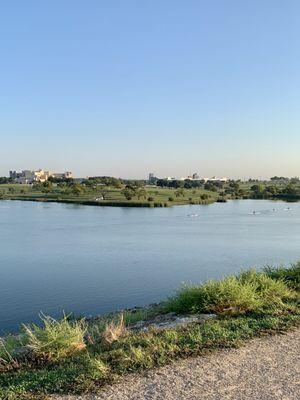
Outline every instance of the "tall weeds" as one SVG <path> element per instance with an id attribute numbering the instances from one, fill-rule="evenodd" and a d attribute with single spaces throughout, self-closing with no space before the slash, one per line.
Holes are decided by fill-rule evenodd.
<path id="1" fill-rule="evenodd" d="M 35 325 L 29 326 L 27 325 L 23 325 L 26 336 L 28 341 L 27 345 L 37 357 L 54 361 L 58 361 L 67 357 L 85 348 L 84 338 L 86 331 L 86 324 L 83 320 L 79 321 L 69 321 L 66 315 L 60 320 L 56 320 L 49 316 L 42 315 L 41 318 L 43 326 L 42 327 Z"/>

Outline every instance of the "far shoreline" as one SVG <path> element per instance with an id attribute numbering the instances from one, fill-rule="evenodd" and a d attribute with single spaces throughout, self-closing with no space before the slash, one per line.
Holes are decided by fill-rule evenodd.
<path id="1" fill-rule="evenodd" d="M 0 198 L 0 201 L 21 201 L 28 202 L 49 203 L 68 204 L 90 206 L 100 207 L 141 208 L 161 208 L 181 206 L 186 206 L 205 205 L 209 205 L 217 203 L 225 203 L 233 201 L 250 200 L 262 201 L 262 200 L 275 202 L 294 203 L 300 203 L 299 199 L 268 198 L 249 198 L 223 199 L 222 200 L 218 199 L 204 202 L 198 202 L 184 203 L 176 202 L 172 203 L 168 202 L 149 202 L 109 201 L 84 200 L 66 199 L 37 198 L 16 197 L 12 197 L 10 198 Z"/>

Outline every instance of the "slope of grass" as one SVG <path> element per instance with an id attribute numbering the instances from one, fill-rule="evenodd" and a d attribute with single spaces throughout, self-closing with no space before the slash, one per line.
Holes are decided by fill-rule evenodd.
<path id="1" fill-rule="evenodd" d="M 22 345 L 30 348 L 30 356 L 21 359 L 13 356 L 15 348 L 21 345 L 16 341 L 4 341 L 1 354 L 7 356 L 0 361 L 0 398 L 4 400 L 21 399 L 46 399 L 49 393 L 73 393 L 98 392 L 107 381 L 112 381 L 121 374 L 142 370 L 166 364 L 175 358 L 198 355 L 218 348 L 237 346 L 244 341 L 252 337 L 284 331 L 300 323 L 299 289 L 296 284 L 299 280 L 299 269 L 294 267 L 267 270 L 267 273 L 259 273 L 253 270 L 245 272 L 236 277 L 230 277 L 220 281 L 212 281 L 200 286 L 184 288 L 173 298 L 155 309 L 139 310 L 135 313 L 127 312 L 123 317 L 109 316 L 100 321 L 91 322 L 71 320 L 64 318 L 60 321 L 45 319 L 43 328 L 33 327 L 25 329 L 22 335 Z M 204 323 L 193 323 L 185 327 L 137 332 L 126 329 L 126 324 L 150 317 L 162 310 L 168 311 L 174 310 L 186 313 L 193 312 L 216 312 L 219 318 L 208 320 Z M 288 286 L 285 282 L 288 276 Z"/>
<path id="2" fill-rule="evenodd" d="M 186 286 L 179 291 L 176 296 L 170 299 L 166 304 L 167 311 L 184 312 L 211 312 L 221 314 L 243 314 L 247 312 L 256 312 L 268 309 L 284 307 L 286 306 L 285 300 L 290 300 L 295 299 L 296 293 L 291 289 L 289 289 L 282 279 L 273 279 L 271 276 L 251 270 L 243 273 L 237 277 L 232 276 L 219 281 L 210 281 L 203 285 L 197 286 Z"/>
<path id="3" fill-rule="evenodd" d="M 270 277 L 274 279 L 280 279 L 285 282 L 288 286 L 299 291 L 300 289 L 300 262 L 298 262 L 294 264 L 289 268 L 281 267 L 278 268 L 270 267 L 265 268 L 265 273 Z"/>
<path id="4" fill-rule="evenodd" d="M 122 188 L 119 189 L 110 187 L 105 187 L 105 199 L 100 201 L 95 200 L 101 196 L 103 189 L 93 190 L 89 188 L 85 188 L 83 192 L 78 195 L 72 194 L 68 189 L 55 186 L 47 193 L 38 190 L 34 190 L 30 185 L 4 184 L 0 186 L 0 198 L 6 199 L 21 200 L 46 201 L 72 202 L 81 204 L 92 205 L 138 207 L 161 207 L 174 205 L 195 204 L 208 204 L 216 201 L 218 197 L 218 193 L 202 189 L 184 189 L 183 195 L 175 196 L 176 190 L 168 188 L 145 187 L 146 195 L 140 198 L 135 197 L 127 201 L 122 193 Z"/>

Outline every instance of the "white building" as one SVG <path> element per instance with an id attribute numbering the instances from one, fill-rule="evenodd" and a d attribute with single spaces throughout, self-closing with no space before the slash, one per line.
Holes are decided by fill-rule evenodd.
<path id="1" fill-rule="evenodd" d="M 17 183 L 24 184 L 28 184 L 36 182 L 43 182 L 48 181 L 49 177 L 62 178 L 60 179 L 72 178 L 73 176 L 71 171 L 69 171 L 62 173 L 56 173 L 40 169 L 36 171 L 28 170 L 22 170 L 21 172 L 13 171 L 9 171 L 9 176 Z"/>
<path id="2" fill-rule="evenodd" d="M 220 178 L 215 176 L 211 178 L 203 178 L 205 182 L 209 181 L 220 182 L 227 182 L 229 179 L 226 177 L 224 177 Z"/>

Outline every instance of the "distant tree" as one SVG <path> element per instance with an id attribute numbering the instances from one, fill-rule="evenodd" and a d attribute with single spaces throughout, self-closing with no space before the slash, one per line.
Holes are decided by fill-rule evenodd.
<path id="1" fill-rule="evenodd" d="M 52 182 L 47 180 L 48 181 L 43 182 L 41 186 L 41 191 L 44 193 L 49 193 L 53 187 L 53 186 Z"/>
<path id="2" fill-rule="evenodd" d="M 235 181 L 231 181 L 229 184 L 229 188 L 230 187 L 234 189 L 234 191 L 238 191 L 240 187 L 239 183 Z"/>
<path id="3" fill-rule="evenodd" d="M 142 198 L 146 199 L 147 195 L 147 193 L 145 189 L 145 188 L 142 187 L 140 188 L 136 191 L 136 196 L 137 194 L 138 199 Z"/>
<path id="4" fill-rule="evenodd" d="M 103 188 L 103 189 L 100 190 L 100 195 L 101 195 L 103 200 L 106 200 L 107 198 L 108 190 L 107 190 Z"/>
<path id="5" fill-rule="evenodd" d="M 184 195 L 184 189 L 182 188 L 179 189 L 175 191 L 175 196 L 178 197 L 183 197 Z"/>
<path id="6" fill-rule="evenodd" d="M 263 197 L 264 193 L 264 186 L 260 184 L 256 184 L 252 186 L 251 187 L 250 189 L 254 197 L 260 198 Z"/>
<path id="7" fill-rule="evenodd" d="M 289 184 L 283 189 L 283 193 L 288 195 L 293 196 L 297 195 L 299 191 L 298 190 L 297 186 L 293 184 L 289 183 L 291 184 Z"/>
<path id="8" fill-rule="evenodd" d="M 204 188 L 206 190 L 216 192 L 218 191 L 216 184 L 210 181 L 209 181 L 205 183 Z"/>
<path id="9" fill-rule="evenodd" d="M 119 178 L 112 177 L 106 176 L 98 176 L 94 177 L 90 177 L 82 183 L 89 185 L 87 184 L 94 185 L 100 185 L 109 186 L 117 188 L 120 188 L 122 185 L 123 181 Z"/>
<path id="10" fill-rule="evenodd" d="M 71 189 L 71 193 L 76 196 L 78 196 L 84 193 L 85 190 L 84 189 L 83 185 L 77 183 L 77 184 L 72 185 Z"/>
<path id="11" fill-rule="evenodd" d="M 193 186 L 193 182 L 191 180 L 187 179 L 184 181 L 184 188 L 187 189 L 191 189 Z"/>
<path id="12" fill-rule="evenodd" d="M 6 184 L 13 183 L 13 179 L 11 178 L 4 177 L 0 177 L 0 184 Z"/>
<path id="13" fill-rule="evenodd" d="M 277 194 L 278 192 L 277 187 L 273 185 L 269 185 L 271 186 L 266 186 L 265 191 L 267 194 L 273 196 Z"/>
<path id="14" fill-rule="evenodd" d="M 122 193 L 127 200 L 130 200 L 136 196 L 137 192 L 135 187 L 130 185 L 126 185 L 126 186 L 122 191 Z"/>

